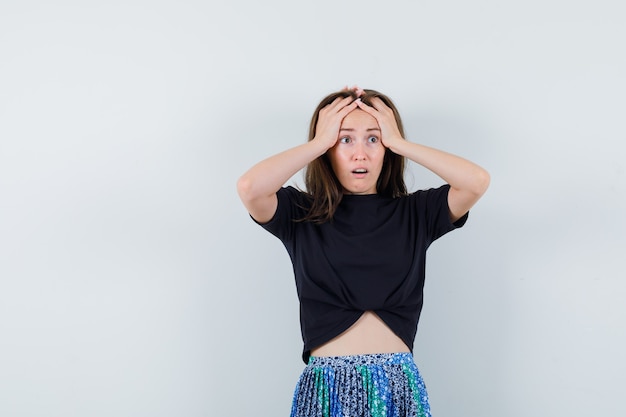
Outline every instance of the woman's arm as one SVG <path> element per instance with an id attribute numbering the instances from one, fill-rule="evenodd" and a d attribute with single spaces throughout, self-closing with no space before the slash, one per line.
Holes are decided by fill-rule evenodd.
<path id="1" fill-rule="evenodd" d="M 407 141 L 401 136 L 392 111 L 378 97 L 372 100 L 373 108 L 357 100 L 359 107 L 376 118 L 381 129 L 381 137 L 383 144 L 393 152 L 403 156 L 423 166 L 439 176 L 451 186 L 448 196 L 448 202 L 451 220 L 454 222 L 463 216 L 477 202 L 487 189 L 490 181 L 490 177 L 487 171 L 476 164 L 465 159 L 440 150 Z"/>
<path id="2" fill-rule="evenodd" d="M 327 151 L 317 143 L 311 141 L 270 157 L 256 164 L 240 177 L 237 183 L 237 190 L 240 198 L 250 214 L 257 222 L 264 223 L 272 219 L 277 207 L 277 201 L 276 192 L 284 185 L 287 180 L 314 159 Z"/>
<path id="3" fill-rule="evenodd" d="M 240 177 L 237 183 L 238 193 L 244 205 L 252 217 L 262 224 L 272 219 L 277 207 L 277 201 L 276 192 L 295 174 L 309 163 L 323 154 L 336 143 L 342 119 L 357 106 L 352 97 L 337 99 L 320 111 L 316 131 L 316 135 L 313 140 L 270 157 L 256 164 Z"/>
<path id="4" fill-rule="evenodd" d="M 423 166 L 439 176 L 451 186 L 448 195 L 448 204 L 452 223 L 467 213 L 486 191 L 490 181 L 490 177 L 487 171 L 474 163 L 460 157 L 432 148 L 422 145 L 402 140 L 393 142 L 389 147 L 393 152 L 402 155 Z"/>

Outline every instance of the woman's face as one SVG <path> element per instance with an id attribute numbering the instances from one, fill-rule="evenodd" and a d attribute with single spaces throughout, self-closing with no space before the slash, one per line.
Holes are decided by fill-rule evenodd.
<path id="1" fill-rule="evenodd" d="M 334 172 L 347 194 L 375 194 L 377 181 L 382 169 L 385 150 L 381 140 L 381 131 L 375 118 L 364 111 L 356 108 L 346 116 L 342 122 L 339 133 L 339 138 L 336 144 L 327 151 Z"/>

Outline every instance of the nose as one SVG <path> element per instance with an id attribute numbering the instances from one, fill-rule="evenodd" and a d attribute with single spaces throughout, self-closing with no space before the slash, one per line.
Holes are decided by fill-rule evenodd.
<path id="1" fill-rule="evenodd" d="M 355 147 L 354 150 L 354 160 L 361 161 L 366 159 L 366 153 L 365 146 L 362 142 L 357 142 Z"/>

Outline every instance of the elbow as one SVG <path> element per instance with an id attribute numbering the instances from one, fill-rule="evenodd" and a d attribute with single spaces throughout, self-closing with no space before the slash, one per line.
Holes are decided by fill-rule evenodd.
<path id="1" fill-rule="evenodd" d="M 253 192 L 254 188 L 253 184 L 251 180 L 248 176 L 244 174 L 243 176 L 239 178 L 236 185 L 238 194 L 240 198 L 244 203 L 253 199 L 254 199 Z"/>
<path id="2" fill-rule="evenodd" d="M 476 167 L 475 171 L 468 173 L 463 184 L 456 187 L 451 184 L 451 187 L 463 192 L 468 196 L 472 195 L 472 199 L 477 200 L 481 198 L 486 191 L 489 186 L 490 182 L 490 176 L 487 171 L 480 167 Z"/>
<path id="3" fill-rule="evenodd" d="M 485 193 L 488 188 L 490 184 L 491 179 L 490 175 L 487 171 L 482 168 L 480 168 L 477 172 L 474 178 L 474 185 L 473 190 L 475 194 L 481 196 Z"/>
<path id="4" fill-rule="evenodd" d="M 275 191 L 269 192 L 265 192 L 266 184 L 262 180 L 248 173 L 246 173 L 238 179 L 236 186 L 237 188 L 237 192 L 241 200 L 247 207 L 254 202 L 275 193 Z"/>

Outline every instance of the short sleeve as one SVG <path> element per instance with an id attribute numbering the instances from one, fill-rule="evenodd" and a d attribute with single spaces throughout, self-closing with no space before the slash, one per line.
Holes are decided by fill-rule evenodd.
<path id="1" fill-rule="evenodd" d="M 304 193 L 291 186 L 280 188 L 276 193 L 278 202 L 276 211 L 271 219 L 265 223 L 259 223 L 252 217 L 250 218 L 266 230 L 284 242 L 292 239 L 297 222 L 295 221 L 304 217 L 305 213 L 302 203 L 305 197 Z"/>
<path id="2" fill-rule="evenodd" d="M 451 231 L 457 228 L 463 227 L 469 217 L 469 212 L 466 213 L 454 223 L 450 218 L 450 212 L 448 203 L 449 183 L 440 187 L 417 192 L 418 198 L 417 197 L 418 209 L 425 217 L 429 238 L 431 242 Z"/>

